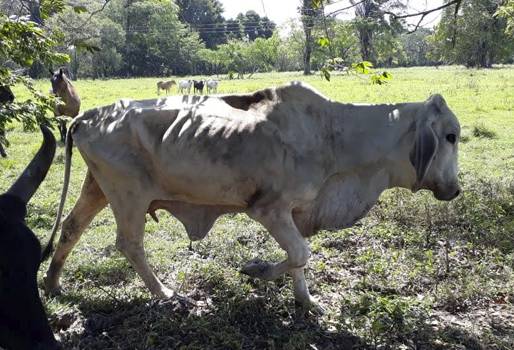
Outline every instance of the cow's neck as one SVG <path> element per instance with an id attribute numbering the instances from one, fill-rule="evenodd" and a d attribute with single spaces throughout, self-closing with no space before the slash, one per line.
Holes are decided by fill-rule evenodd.
<path id="1" fill-rule="evenodd" d="M 334 103 L 329 128 L 333 142 L 334 161 L 335 167 L 334 171 L 343 173 L 349 170 L 361 169 L 366 172 L 373 170 L 377 172 L 385 172 L 389 177 L 389 181 L 385 184 L 385 188 L 397 187 L 412 188 L 415 174 L 409 159 L 409 154 L 414 144 L 415 124 L 415 119 L 422 104 L 416 103 L 389 105 L 358 105 Z"/>

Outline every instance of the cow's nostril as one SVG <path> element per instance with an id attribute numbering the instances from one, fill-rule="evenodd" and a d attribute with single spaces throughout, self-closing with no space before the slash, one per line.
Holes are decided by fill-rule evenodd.
<path id="1" fill-rule="evenodd" d="M 460 190 L 457 190 L 454 195 L 454 197 L 455 197 L 459 196 L 460 192 Z"/>

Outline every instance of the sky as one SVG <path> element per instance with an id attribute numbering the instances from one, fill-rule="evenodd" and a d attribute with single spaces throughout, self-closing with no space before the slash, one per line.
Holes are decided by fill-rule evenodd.
<path id="1" fill-rule="evenodd" d="M 232 18 L 236 17 L 238 13 L 244 13 L 249 10 L 253 10 L 262 16 L 266 15 L 279 26 L 286 23 L 293 18 L 298 18 L 297 8 L 301 0 L 218 0 L 223 4 L 225 11 L 224 18 Z M 416 12 L 440 6 L 444 0 L 409 0 L 409 13 Z M 325 12 L 327 13 L 350 5 L 350 0 L 340 0 L 327 7 Z M 423 23 L 424 26 L 431 27 L 437 24 L 440 12 L 438 12 L 426 17 Z M 351 18 L 354 10 L 348 10 L 346 14 L 342 15 L 341 18 Z M 410 19 L 409 22 L 414 24 L 418 23 L 416 19 Z"/>

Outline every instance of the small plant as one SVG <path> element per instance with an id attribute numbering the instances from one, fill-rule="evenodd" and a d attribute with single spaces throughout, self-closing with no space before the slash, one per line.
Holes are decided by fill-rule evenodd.
<path id="1" fill-rule="evenodd" d="M 471 139 L 470 135 L 466 134 L 460 136 L 460 142 L 462 143 L 466 143 L 470 141 Z"/>
<path id="2" fill-rule="evenodd" d="M 492 139 L 497 137 L 497 136 L 496 132 L 488 128 L 483 124 L 478 124 L 473 127 L 473 131 L 472 132 L 475 137 Z"/>
<path id="3" fill-rule="evenodd" d="M 424 306 L 421 301 L 413 298 L 396 296 L 383 296 L 373 292 L 367 291 L 353 300 L 344 300 L 342 310 L 343 323 L 347 325 L 350 331 L 360 335 L 374 346 L 397 344 L 415 332 L 419 332 L 421 328 L 425 325 L 425 321 L 428 317 L 425 304 Z"/>

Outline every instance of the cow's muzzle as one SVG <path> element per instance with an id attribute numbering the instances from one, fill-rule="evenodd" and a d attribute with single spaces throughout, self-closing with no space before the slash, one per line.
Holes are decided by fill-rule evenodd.
<path id="1" fill-rule="evenodd" d="M 461 191 L 461 189 L 459 185 L 452 185 L 450 186 L 446 186 L 443 188 L 441 188 L 437 186 L 433 191 L 434 197 L 439 200 L 448 201 L 450 201 L 454 199 L 460 195 Z"/>

